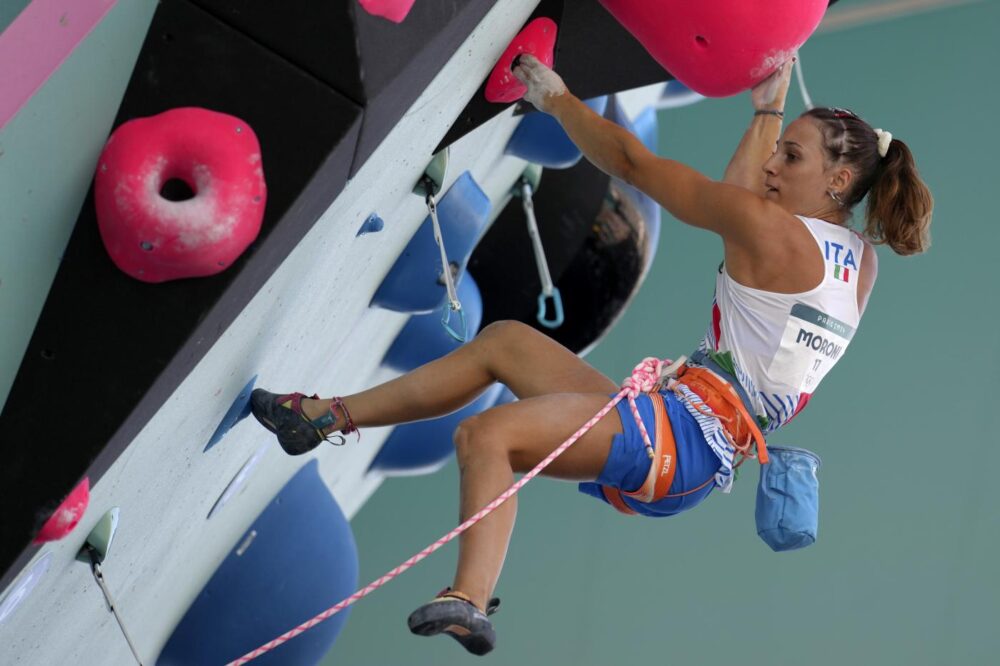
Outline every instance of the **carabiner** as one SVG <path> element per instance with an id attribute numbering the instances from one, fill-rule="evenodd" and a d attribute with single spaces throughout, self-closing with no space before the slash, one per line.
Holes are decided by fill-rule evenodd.
<path id="1" fill-rule="evenodd" d="M 461 303 L 456 300 L 448 302 L 444 307 L 441 322 L 447 333 L 456 341 L 463 344 L 467 341 L 468 328 L 464 310 L 461 307 Z M 458 313 L 461 323 L 462 334 L 460 334 L 450 326 L 450 318 L 453 311 Z"/>
<path id="2" fill-rule="evenodd" d="M 550 295 L 543 292 L 539 294 L 537 320 L 540 324 L 548 328 L 553 329 L 557 328 L 563 324 L 564 320 L 564 314 L 560 291 L 557 287 L 552 287 Z M 546 318 L 547 307 L 546 303 L 549 298 L 553 300 L 554 318 L 550 319 Z"/>

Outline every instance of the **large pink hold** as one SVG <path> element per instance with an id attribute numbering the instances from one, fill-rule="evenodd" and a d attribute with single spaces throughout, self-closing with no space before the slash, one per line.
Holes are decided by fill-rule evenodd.
<path id="1" fill-rule="evenodd" d="M 359 0 L 359 3 L 368 13 L 385 18 L 397 24 L 403 21 L 414 4 L 414 0 Z"/>
<path id="2" fill-rule="evenodd" d="M 248 124 L 236 117 L 199 108 L 178 108 L 153 116 L 129 121 L 117 128 L 108 141 L 100 157 L 95 182 L 95 198 L 99 229 L 106 248 L 114 263 L 128 275 L 148 283 L 216 274 L 231 265 L 259 233 L 266 201 L 266 193 L 259 142 Z M 163 186 L 170 180 L 182 180 L 194 194 L 193 198 L 176 201 L 163 197 Z"/>
<path id="3" fill-rule="evenodd" d="M 43 525 L 32 542 L 37 544 L 61 539 L 70 533 L 75 528 L 82 518 L 89 503 L 89 477 L 85 477 L 69 494 Z"/>
<path id="4" fill-rule="evenodd" d="M 748 89 L 765 78 L 793 55 L 815 30 L 824 14 L 829 0 L 599 0 L 666 70 L 689 88 L 703 95 L 717 97 L 732 95 Z"/>
<path id="5" fill-rule="evenodd" d="M 540 17 L 532 21 L 510 42 L 489 76 L 484 93 L 487 101 L 497 103 L 507 103 L 519 100 L 527 91 L 527 87 L 516 78 L 511 69 L 515 57 L 523 53 L 530 53 L 547 66 L 551 67 L 554 61 L 554 49 L 558 29 L 556 23 L 548 18 Z"/>

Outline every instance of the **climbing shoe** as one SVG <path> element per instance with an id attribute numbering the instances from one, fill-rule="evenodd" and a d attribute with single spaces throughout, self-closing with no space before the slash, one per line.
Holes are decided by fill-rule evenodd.
<path id="1" fill-rule="evenodd" d="M 279 443 L 286 453 L 293 455 L 299 455 L 310 451 L 324 441 L 329 441 L 338 445 L 345 443 L 342 435 L 334 435 L 339 441 L 330 440 L 321 430 L 333 423 L 332 413 L 328 413 L 311 421 L 302 411 L 301 402 L 304 398 L 318 399 L 318 396 L 306 396 L 300 393 L 281 395 L 271 393 L 262 389 L 255 389 L 251 395 L 251 406 L 254 417 L 266 428 L 277 436 Z"/>
<path id="2" fill-rule="evenodd" d="M 490 600 L 484 614 L 465 594 L 446 588 L 431 601 L 418 608 L 409 616 L 408 623 L 411 632 L 418 635 L 429 636 L 445 633 L 452 637 L 471 653 L 477 655 L 485 655 L 495 647 L 496 635 L 488 616 L 494 614 L 499 607 L 500 600 L 496 597 Z"/>

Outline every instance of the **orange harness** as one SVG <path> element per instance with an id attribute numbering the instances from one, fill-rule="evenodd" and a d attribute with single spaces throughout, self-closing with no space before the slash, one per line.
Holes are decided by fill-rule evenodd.
<path id="1" fill-rule="evenodd" d="M 757 423 L 748 412 L 738 394 L 730 384 L 708 369 L 682 364 L 677 372 L 677 383 L 683 384 L 702 400 L 707 410 L 695 405 L 701 411 L 719 419 L 730 442 L 741 457 L 733 467 L 738 467 L 747 457 L 755 457 L 752 451 L 755 445 L 760 464 L 768 463 L 766 443 Z M 644 503 L 652 503 L 664 498 L 679 497 L 699 491 L 714 481 L 714 475 L 696 488 L 680 493 L 668 494 L 676 471 L 677 447 L 663 397 L 658 391 L 648 394 L 653 404 L 655 420 L 655 446 L 649 471 L 643 485 L 635 491 L 625 491 L 608 486 L 602 486 L 603 495 L 618 511 L 630 515 L 637 514 L 624 502 L 623 495 Z M 683 395 L 672 382 L 669 387 L 683 399 Z"/>

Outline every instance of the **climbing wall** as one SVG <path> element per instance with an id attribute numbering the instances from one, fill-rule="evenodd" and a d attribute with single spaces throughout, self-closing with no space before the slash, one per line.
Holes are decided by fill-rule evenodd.
<path id="1" fill-rule="evenodd" d="M 536 113 L 525 119 L 511 103 L 483 105 L 483 87 L 500 56 L 525 26 L 540 16 L 561 30 L 555 49 L 571 88 L 592 91 L 606 117 L 639 133 L 615 97 L 612 68 L 586 68 L 591 31 L 637 55 L 616 65 L 639 84 L 668 78 L 595 1 L 570 8 L 556 2 L 417 3 L 401 23 L 370 15 L 354 2 L 299 2 L 234 9 L 233 3 L 210 0 L 163 0 L 157 8 L 113 127 L 179 107 L 202 107 L 238 118 L 257 135 L 268 198 L 259 234 L 241 256 L 217 275 L 150 284 L 123 273 L 110 259 L 100 236 L 93 193 L 87 196 L 0 420 L 9 461 L 0 470 L 7 492 L 3 525 L 4 583 L 23 584 L 22 566 L 44 561 L 50 572 L 31 581 L 34 592 L 4 596 L 1 633 L 34 637 L 53 612 L 68 618 L 53 641 L 18 643 L 17 656 L 40 664 L 129 659 L 86 570 L 75 558 L 88 532 L 109 507 L 119 508 L 118 536 L 104 569 L 144 657 L 189 664 L 223 656 L 195 651 L 210 620 L 213 635 L 254 627 L 225 648 L 240 651 L 281 624 L 296 624 L 355 584 L 348 574 L 306 601 L 291 594 L 274 617 L 253 613 L 274 584 L 287 591 L 331 565 L 339 576 L 355 565 L 349 539 L 313 544 L 322 557 L 305 564 L 282 560 L 280 573 L 267 569 L 296 531 L 281 531 L 276 505 L 306 496 L 349 537 L 348 520 L 387 475 L 428 473 L 451 457 L 451 434 L 458 420 L 506 397 L 499 385 L 461 413 L 410 427 L 365 429 L 364 439 L 339 449 L 324 445 L 304 457 L 287 457 L 246 413 L 251 388 L 344 395 L 389 378 L 458 346 L 439 326 L 445 295 L 424 201 L 412 191 L 433 154 L 446 144 L 451 162 L 440 183 L 441 220 L 461 297 L 468 305 L 465 340 L 498 315 L 533 322 L 539 287 L 529 272 L 523 235 L 506 232 L 525 222 L 512 191 L 526 169 L 525 143 L 567 143 L 565 135 L 514 139 L 520 127 L 546 120 Z M 540 181 L 538 223 L 567 305 L 567 327 L 551 335 L 584 354 L 618 318 L 647 271 L 659 224 L 646 201 L 579 161 L 578 151 L 563 163 L 536 157 L 554 170 Z M 77 527 L 46 546 L 30 545 L 33 515 L 42 517 L 84 477 L 89 485 L 89 506 L 72 512 Z M 44 395 L 60 395 L 57 429 L 72 431 L 72 440 L 38 434 L 54 417 Z M 228 623 L 222 598 L 250 613 L 244 622 Z M 584 289 L 596 276 L 615 293 Z M 324 531 L 311 522 L 296 529 Z"/>
<path id="2" fill-rule="evenodd" d="M 34 515 L 57 502 L 86 470 L 95 479 L 121 453 L 343 189 L 351 170 L 356 172 L 488 10 L 494 0 L 463 3 L 461 7 L 423 3 L 398 27 L 359 9 L 353 2 L 300 2 L 295 13 L 273 10 L 256 15 L 220 10 L 224 3 L 166 0 L 159 4 L 113 126 L 179 106 L 199 106 L 232 114 L 248 122 L 260 139 L 269 196 L 261 233 L 254 245 L 228 270 L 211 278 L 152 286 L 139 283 L 116 270 L 100 243 L 92 197 L 86 199 L 46 302 L 0 418 L 0 426 L 9 435 L 8 460 L 0 473 L 11 494 L 10 518 L 3 521 L 3 562 L 10 563 L 31 534 Z M 33 436 L 38 424 L 48 417 L 37 398 L 55 388 L 68 395 L 99 394 L 99 398 L 66 402 L 62 422 L 73 424 L 77 445 L 66 448 L 60 440 Z M 285 47 L 329 42 L 341 50 L 298 58 Z M 254 36 L 278 24 L 274 45 L 260 43 Z M 333 32 L 338 39 L 321 41 L 317 36 Z M 313 62 L 326 62 L 325 69 L 312 70 Z M 341 58 L 344 49 L 354 52 L 351 58 Z M 98 389 L 93 378 L 104 378 Z"/>

